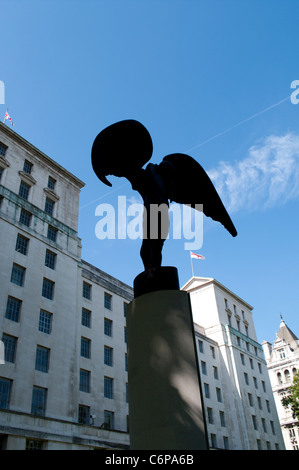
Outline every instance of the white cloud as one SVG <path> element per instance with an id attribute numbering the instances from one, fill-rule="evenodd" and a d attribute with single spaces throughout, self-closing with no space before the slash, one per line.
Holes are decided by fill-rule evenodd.
<path id="1" fill-rule="evenodd" d="M 291 199 L 299 197 L 299 136 L 291 133 L 281 136 L 272 135 L 266 138 L 259 144 L 253 146 L 249 149 L 248 154 L 244 159 L 233 163 L 227 162 L 220 162 L 218 166 L 208 172 L 229 213 L 235 212 L 241 209 L 253 210 L 258 209 L 263 209 L 277 205 L 281 205 Z"/>

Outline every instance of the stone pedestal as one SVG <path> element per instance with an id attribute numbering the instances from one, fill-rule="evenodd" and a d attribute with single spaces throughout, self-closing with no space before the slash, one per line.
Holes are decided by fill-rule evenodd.
<path id="1" fill-rule="evenodd" d="M 176 290 L 160 290 L 139 296 L 132 301 L 127 312 L 128 377 L 129 391 L 129 421 L 131 450 L 207 450 L 206 428 L 202 402 L 192 317 L 189 296 L 187 292 Z"/>

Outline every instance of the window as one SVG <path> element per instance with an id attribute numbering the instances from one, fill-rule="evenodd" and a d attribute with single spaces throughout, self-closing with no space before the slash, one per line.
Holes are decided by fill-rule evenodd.
<path id="1" fill-rule="evenodd" d="M 259 439 L 257 439 L 257 448 L 258 450 L 262 450 L 261 440 Z"/>
<path id="2" fill-rule="evenodd" d="M 91 311 L 84 308 L 82 308 L 82 317 L 81 321 L 82 325 L 90 328 L 91 326 Z"/>
<path id="3" fill-rule="evenodd" d="M 248 374 L 246 373 L 244 373 L 244 378 L 246 385 L 250 385 L 249 384 Z"/>
<path id="4" fill-rule="evenodd" d="M 127 329 L 125 325 L 124 330 L 124 342 L 127 343 Z"/>
<path id="5" fill-rule="evenodd" d="M 42 292 L 42 296 L 50 300 L 53 300 L 54 296 L 54 289 L 55 283 L 52 281 L 45 278 L 43 280 Z"/>
<path id="6" fill-rule="evenodd" d="M 1 179 L 3 172 L 4 171 L 2 167 L 0 167 L 0 182 L 1 180 Z"/>
<path id="7" fill-rule="evenodd" d="M 108 429 L 113 430 L 114 428 L 114 412 L 106 410 L 104 412 L 104 425 L 105 429 Z"/>
<path id="8" fill-rule="evenodd" d="M 45 416 L 46 407 L 47 389 L 41 387 L 35 386 L 33 386 L 32 400 L 31 409 L 31 413 L 35 415 L 44 416 Z"/>
<path id="9" fill-rule="evenodd" d="M 261 398 L 257 396 L 257 400 L 259 409 L 262 410 L 262 403 Z"/>
<path id="10" fill-rule="evenodd" d="M 215 366 L 213 366 L 213 374 L 215 379 L 219 379 L 218 368 Z"/>
<path id="11" fill-rule="evenodd" d="M 211 447 L 213 448 L 217 448 L 217 438 L 215 434 L 211 433 L 210 435 L 211 439 Z"/>
<path id="12" fill-rule="evenodd" d="M 11 276 L 11 282 L 19 286 L 23 286 L 24 284 L 25 273 L 26 269 L 23 267 L 16 264 L 13 264 L 13 266 Z"/>
<path id="13" fill-rule="evenodd" d="M 14 298 L 9 296 L 7 301 L 5 317 L 10 320 L 12 321 L 19 322 L 21 306 L 22 302 L 21 300 Z"/>
<path id="14" fill-rule="evenodd" d="M 55 203 L 52 199 L 46 198 L 44 212 L 45 210 L 45 213 L 51 216 L 53 216 L 54 207 Z"/>
<path id="15" fill-rule="evenodd" d="M 198 341 L 198 348 L 200 353 L 201 353 L 205 352 L 203 350 L 203 341 L 199 340 Z"/>
<path id="16" fill-rule="evenodd" d="M 109 366 L 113 366 L 113 348 L 107 347 L 109 346 L 104 346 L 104 364 Z"/>
<path id="17" fill-rule="evenodd" d="M 91 356 L 91 340 L 87 338 L 81 337 L 81 356 L 86 358 L 90 358 Z"/>
<path id="18" fill-rule="evenodd" d="M 204 384 L 204 388 L 205 396 L 206 398 L 210 398 L 210 391 L 209 384 L 205 383 Z"/>
<path id="19" fill-rule="evenodd" d="M 5 355 L 4 358 L 6 362 L 9 362 L 13 363 L 15 362 L 15 358 L 17 342 L 17 338 L 13 336 L 8 335 L 4 333 L 3 332 L 2 339 L 4 346 Z"/>
<path id="20" fill-rule="evenodd" d="M 37 346 L 36 355 L 35 369 L 40 371 L 43 372 L 47 373 L 49 368 L 49 363 L 50 349 L 46 348 L 42 346 Z"/>
<path id="21" fill-rule="evenodd" d="M 201 366 L 202 374 L 207 375 L 207 371 L 206 362 L 202 361 L 201 362 Z"/>
<path id="22" fill-rule="evenodd" d="M 215 358 L 215 348 L 212 346 L 210 346 L 210 350 L 211 356 L 214 360 Z"/>
<path id="23" fill-rule="evenodd" d="M 254 369 L 254 366 L 252 358 L 249 358 L 249 362 L 250 362 L 251 369 Z"/>
<path id="24" fill-rule="evenodd" d="M 83 289 L 82 294 L 85 299 L 91 300 L 91 288 L 92 286 L 84 281 L 83 282 Z"/>
<path id="25" fill-rule="evenodd" d="M 59 231 L 55 228 L 49 225 L 48 227 L 47 238 L 52 241 L 55 242 L 56 242 L 57 236 L 57 232 Z"/>
<path id="26" fill-rule="evenodd" d="M 225 417 L 225 413 L 223 411 L 219 411 L 220 421 L 222 427 L 226 427 Z"/>
<path id="27" fill-rule="evenodd" d="M 9 408 L 9 404 L 11 388 L 12 381 L 10 379 L 2 378 L 0 376 L 0 408 L 4 409 L 8 409 Z"/>
<path id="28" fill-rule="evenodd" d="M 270 413 L 270 404 L 268 400 L 266 400 L 266 407 L 268 412 Z"/>
<path id="29" fill-rule="evenodd" d="M 254 429 L 257 430 L 257 423 L 256 416 L 254 415 L 252 415 L 252 420 Z"/>
<path id="30" fill-rule="evenodd" d="M 289 370 L 285 370 L 284 372 L 285 378 L 286 383 L 289 383 L 291 380 L 290 374 Z"/>
<path id="31" fill-rule="evenodd" d="M 225 308 L 226 310 L 228 307 L 228 302 L 226 298 L 224 298 Z"/>
<path id="32" fill-rule="evenodd" d="M 267 428 L 265 419 L 263 418 L 261 419 L 262 423 L 263 431 L 266 432 L 267 432 Z"/>
<path id="33" fill-rule="evenodd" d="M 88 406 L 83 405 L 79 405 L 78 414 L 78 422 L 81 424 L 89 424 L 90 420 L 90 407 Z"/>
<path id="34" fill-rule="evenodd" d="M 38 326 L 39 331 L 43 332 L 44 333 L 49 334 L 51 333 L 52 319 L 52 314 L 41 309 L 40 311 L 39 322 L 39 328 Z"/>
<path id="35" fill-rule="evenodd" d="M 108 377 L 104 377 L 104 397 L 111 399 L 113 399 L 113 379 Z"/>
<path id="36" fill-rule="evenodd" d="M 213 410 L 214 409 L 207 407 L 207 411 L 208 423 L 210 424 L 214 424 Z"/>
<path id="37" fill-rule="evenodd" d="M 265 383 L 266 382 L 262 381 L 262 387 L 264 392 L 266 392 L 266 388 Z"/>
<path id="38" fill-rule="evenodd" d="M 105 292 L 104 295 L 104 307 L 107 309 L 112 310 L 112 295 L 109 294 Z"/>
<path id="39" fill-rule="evenodd" d="M 89 393 L 90 391 L 90 371 L 86 370 L 80 369 L 80 377 L 79 390 L 84 392 Z"/>
<path id="40" fill-rule="evenodd" d="M 241 352 L 240 355 L 242 365 L 245 365 L 245 359 L 243 354 Z"/>
<path id="41" fill-rule="evenodd" d="M 123 307 L 124 317 L 128 316 L 127 315 L 127 309 L 128 305 L 125 301 L 123 304 Z"/>
<path id="42" fill-rule="evenodd" d="M 277 434 L 275 432 L 275 426 L 273 421 L 270 421 L 271 430 L 273 435 Z"/>
<path id="43" fill-rule="evenodd" d="M 222 396 L 221 389 L 217 387 L 216 388 L 216 394 L 218 402 L 222 402 Z"/>
<path id="44" fill-rule="evenodd" d="M 129 403 L 129 392 L 128 383 L 126 383 L 126 403 Z"/>
<path id="45" fill-rule="evenodd" d="M 47 185 L 49 189 L 54 190 L 55 188 L 56 181 L 53 177 L 49 176 L 48 181 L 48 185 Z"/>
<path id="46" fill-rule="evenodd" d="M 19 221 L 22 224 L 28 227 L 30 226 L 31 218 L 32 214 L 27 211 L 23 209 L 21 209 L 21 211 Z"/>
<path id="47" fill-rule="evenodd" d="M 127 373 L 128 369 L 128 357 L 126 352 L 125 354 L 125 370 Z"/>
<path id="48" fill-rule="evenodd" d="M 28 174 L 31 174 L 32 169 L 33 165 L 32 163 L 27 160 L 24 161 L 23 171 Z"/>
<path id="49" fill-rule="evenodd" d="M 252 395 L 251 393 L 248 393 L 248 398 L 249 404 L 252 408 L 253 404 L 253 400 Z"/>
<path id="50" fill-rule="evenodd" d="M 19 192 L 19 196 L 27 200 L 28 199 L 30 186 L 23 181 L 20 182 Z"/>
<path id="51" fill-rule="evenodd" d="M 225 450 L 229 450 L 229 441 L 227 436 L 223 436 L 223 442 L 224 448 Z"/>
<path id="52" fill-rule="evenodd" d="M 42 440 L 34 439 L 26 439 L 26 445 L 25 450 L 42 450 L 43 448 L 43 442 Z"/>
<path id="53" fill-rule="evenodd" d="M 6 145 L 0 142 L 0 155 L 4 157 L 6 153 L 7 147 Z"/>
<path id="54" fill-rule="evenodd" d="M 27 255 L 28 251 L 29 239 L 20 234 L 18 234 L 17 237 L 15 249 L 18 252 L 22 254 Z"/>
<path id="55" fill-rule="evenodd" d="M 113 323 L 112 320 L 105 318 L 104 319 L 104 334 L 108 336 L 112 337 L 112 327 Z"/>
<path id="56" fill-rule="evenodd" d="M 56 265 L 56 259 L 57 255 L 49 250 L 47 248 L 45 258 L 45 266 L 49 267 L 49 268 L 54 270 Z"/>

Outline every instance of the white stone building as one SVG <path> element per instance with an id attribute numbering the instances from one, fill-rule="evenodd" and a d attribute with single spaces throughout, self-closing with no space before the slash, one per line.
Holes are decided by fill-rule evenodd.
<path id="1" fill-rule="evenodd" d="M 209 443 L 210 447 L 235 450 L 284 450 L 284 445 L 266 363 L 262 347 L 257 341 L 252 315 L 252 307 L 213 278 L 194 277 L 181 288 L 190 293 L 191 304 L 194 323 L 203 398 Z"/>
<path id="2" fill-rule="evenodd" d="M 283 407 L 281 401 L 284 396 L 288 395 L 288 390 L 293 381 L 294 376 L 299 370 L 299 341 L 297 337 L 281 318 L 280 326 L 273 345 L 266 341 L 262 343 L 264 350 L 273 392 L 276 404 L 281 427 L 286 449 L 289 450 L 299 450 L 299 421 L 293 418 L 291 410 Z"/>
<path id="3" fill-rule="evenodd" d="M 0 447 L 8 449 L 43 448 L 47 449 L 108 448 L 128 448 L 127 417 L 128 413 L 125 326 L 125 306 L 132 298 L 132 288 L 81 260 L 81 241 L 78 237 L 78 210 L 80 190 L 84 186 L 82 182 L 5 125 L 0 123 L 0 241 L 2 248 L 0 267 L 0 337 L 5 347 L 5 364 L 0 364 Z"/>

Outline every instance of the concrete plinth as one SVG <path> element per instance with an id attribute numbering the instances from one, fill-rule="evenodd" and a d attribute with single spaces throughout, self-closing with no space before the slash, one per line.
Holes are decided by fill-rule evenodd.
<path id="1" fill-rule="evenodd" d="M 207 450 L 206 429 L 202 403 L 192 317 L 188 292 L 172 290 L 163 290 L 143 295 L 133 300 L 129 306 L 127 313 L 128 377 L 129 391 L 129 411 L 130 449 L 135 450 Z"/>

